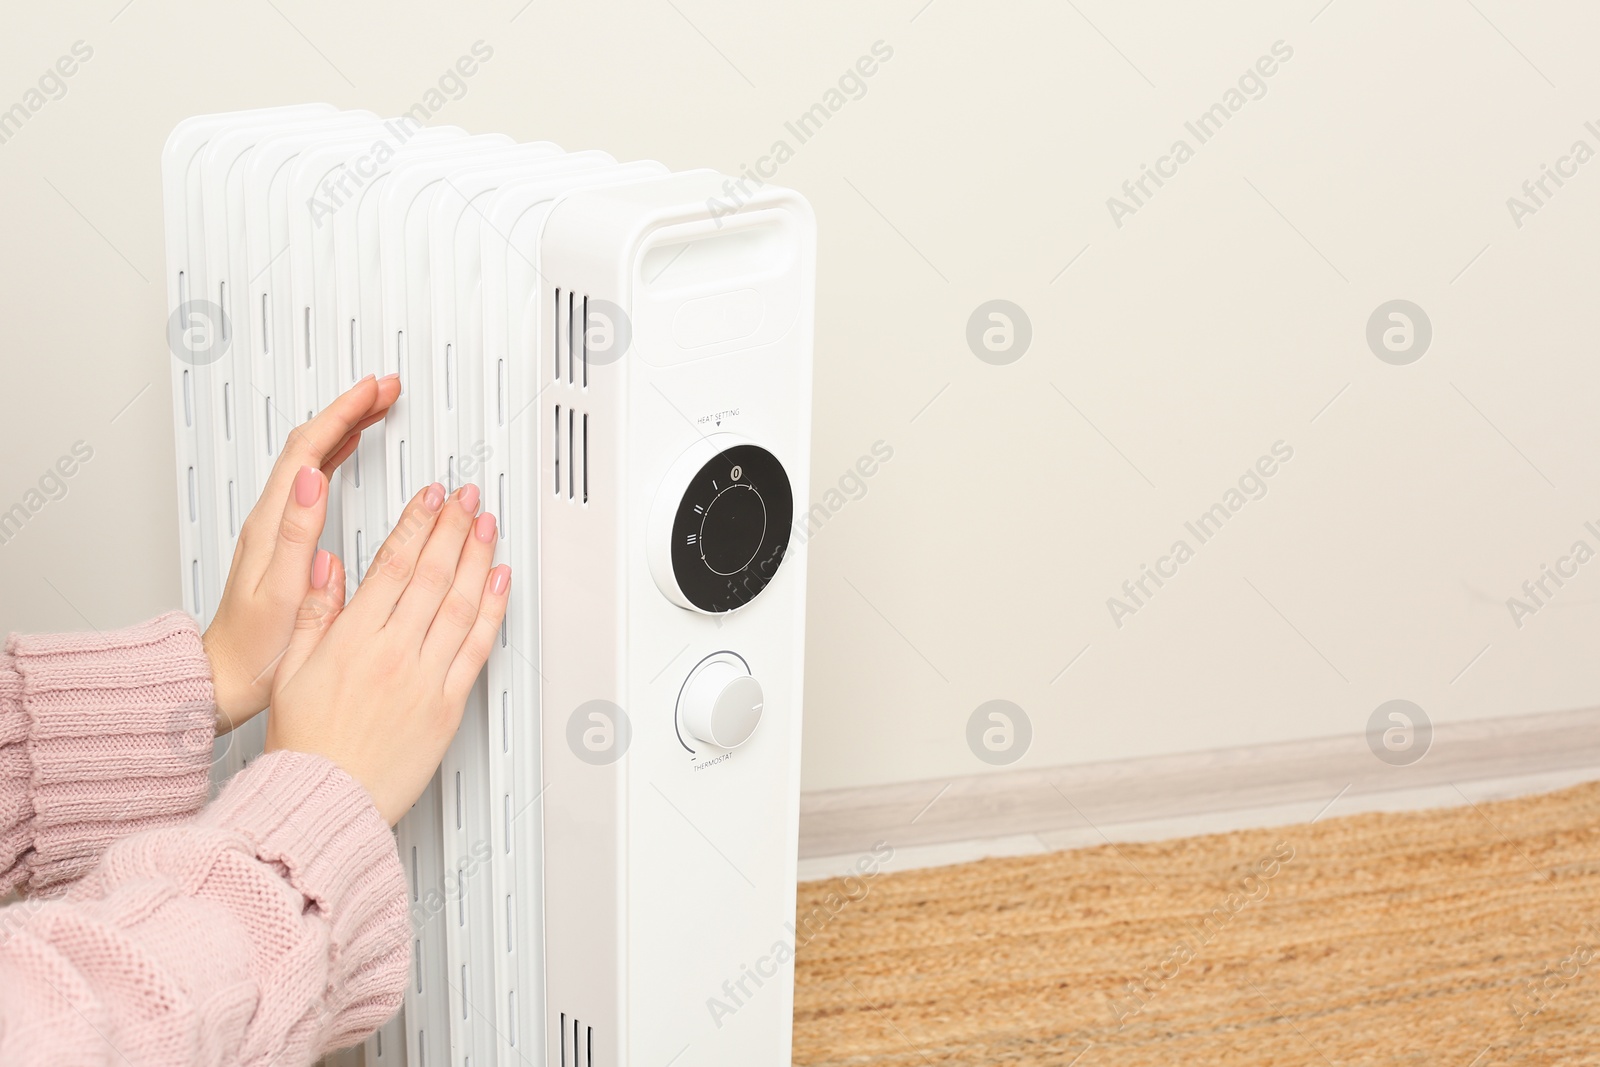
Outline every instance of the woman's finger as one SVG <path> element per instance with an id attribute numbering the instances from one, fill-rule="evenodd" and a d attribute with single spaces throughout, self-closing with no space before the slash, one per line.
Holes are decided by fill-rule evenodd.
<path id="1" fill-rule="evenodd" d="M 286 672 L 286 677 L 291 677 L 307 659 L 320 642 L 333 622 L 343 610 L 345 602 L 345 570 L 339 558 L 325 550 L 317 550 L 312 562 L 309 577 L 309 587 L 301 603 L 287 647 L 275 663 L 275 670 Z"/>
<path id="2" fill-rule="evenodd" d="M 429 669 L 444 673 L 454 659 L 478 615 L 495 549 L 497 527 L 494 515 L 484 513 L 476 517 L 460 554 L 452 586 L 434 617 L 422 647 L 422 663 Z"/>
<path id="3" fill-rule="evenodd" d="M 433 530 L 440 511 L 445 504 L 445 489 L 434 482 L 414 496 L 403 512 L 398 523 L 376 553 L 363 581 L 350 603 L 347 614 L 365 630 L 374 631 L 384 626 L 411 580 L 419 558 Z"/>
<path id="4" fill-rule="evenodd" d="M 274 602 L 289 610 L 306 595 L 319 539 L 325 524 L 328 502 L 328 482 L 324 474 L 314 466 L 304 466 L 296 475 L 284 502 L 271 557 L 261 581 L 260 589 Z"/>
<path id="5" fill-rule="evenodd" d="M 324 466 L 353 433 L 359 434 L 359 428 L 383 417 L 400 393 L 399 377 L 392 375 L 379 380 L 367 377 L 337 398 L 320 415 L 291 431 L 268 477 L 262 494 L 240 530 L 240 550 L 234 566 L 252 590 L 259 584 L 274 551 L 278 533 L 279 510 L 301 468 L 307 466 L 324 469 L 329 475 L 338 464 Z"/>
<path id="6" fill-rule="evenodd" d="M 333 473 L 355 450 L 360 440 L 361 432 L 385 418 L 387 414 L 387 409 L 360 421 L 352 433 L 338 446 L 333 455 L 322 466 L 323 472 L 331 477 Z"/>
<path id="7" fill-rule="evenodd" d="M 322 468 L 352 433 L 356 433 L 365 420 L 381 417 L 399 396 L 400 384 L 397 376 L 375 379 L 369 376 L 336 398 L 311 420 L 290 432 L 263 490 L 262 499 L 270 501 L 281 500 L 288 491 L 296 472 L 303 466 Z"/>
<path id="8" fill-rule="evenodd" d="M 354 453 L 360 441 L 360 432 L 357 431 L 348 436 L 338 447 L 330 458 L 321 465 L 322 472 L 330 478 L 334 472 L 350 455 Z"/>
<path id="9" fill-rule="evenodd" d="M 492 569 L 486 579 L 475 620 L 466 638 L 461 645 L 446 675 L 443 692 L 453 706 L 463 706 L 467 696 L 489 656 L 506 612 L 511 576 L 511 568 L 503 564 Z"/>
<path id="10" fill-rule="evenodd" d="M 420 648 L 455 579 L 464 543 L 473 524 L 480 498 L 478 486 L 469 483 L 461 488 L 444 506 L 417 563 L 415 572 L 395 607 L 386 628 L 402 627 L 413 640 L 409 647 Z"/>
<path id="11" fill-rule="evenodd" d="M 354 429 L 359 432 L 375 424 L 386 417 L 388 409 L 393 404 L 393 399 L 384 399 L 387 394 L 388 384 L 392 379 L 396 398 L 398 394 L 398 375 L 390 375 L 377 380 L 380 386 L 380 401 L 381 409 L 361 420 Z"/>

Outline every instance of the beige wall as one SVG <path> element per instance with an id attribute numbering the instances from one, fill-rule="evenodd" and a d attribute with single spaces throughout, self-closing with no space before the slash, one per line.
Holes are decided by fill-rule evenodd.
<path id="1" fill-rule="evenodd" d="M 1600 561 L 1587 564 L 1518 628 L 1505 601 L 1579 539 L 1600 550 L 1596 420 L 1595 237 L 1600 216 L 1600 160 L 1587 162 L 1517 225 L 1506 200 L 1581 140 L 1600 151 L 1600 80 L 1591 52 L 1600 16 L 1584 4 L 1302 2 L 1193 4 L 899 2 L 786 5 L 684 0 L 591 4 L 442 3 L 102 1 L 91 5 L 14 5 L 0 39 L 0 108 L 13 104 L 79 40 L 94 53 L 0 150 L 0 291 L 5 292 L 0 508 L 10 507 L 80 440 L 94 455 L 0 552 L 0 627 L 28 630 L 122 625 L 177 603 L 158 160 L 166 131 L 189 114 L 315 99 L 389 114 L 410 107 L 480 38 L 495 52 L 436 121 L 687 166 L 753 164 L 780 138 L 795 149 L 776 177 L 812 198 L 821 222 L 813 501 L 840 506 L 813 538 L 805 780 L 811 789 L 983 771 L 966 742 L 967 719 L 982 701 L 1013 700 L 1033 723 L 1024 765 L 1060 764 L 1362 730 L 1379 702 L 1403 696 L 1439 722 L 1591 704 L 1600 696 Z M 1365 324 L 1377 306 L 1402 297 L 1427 311 L 1434 339 L 1420 362 L 1393 367 L 1368 350 Z M 1026 309 L 1032 346 L 1009 366 L 980 362 L 965 340 L 973 309 L 997 297 Z M 1280 440 L 1294 453 L 1207 544 L 1184 529 Z M 785 129 L 881 40 L 893 53 L 805 144 Z M 1205 144 L 1185 129 L 1281 40 L 1292 52 Z M 1195 555 L 1118 628 L 1106 601 L 1182 537 Z M 1114 221 L 1106 200 L 1183 138 L 1194 153 L 1132 213 Z M 826 494 L 880 440 L 894 452 L 850 499 Z"/>

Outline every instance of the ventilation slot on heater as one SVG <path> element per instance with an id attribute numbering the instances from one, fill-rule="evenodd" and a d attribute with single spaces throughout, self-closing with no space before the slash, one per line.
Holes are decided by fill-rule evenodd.
<path id="1" fill-rule="evenodd" d="M 192 389 L 189 370 L 185 368 L 182 373 L 182 392 L 186 427 L 192 428 L 194 424 Z M 186 273 L 181 271 L 177 273 L 178 305 L 184 321 L 188 321 L 188 291 Z M 175 340 L 169 336 L 169 346 Z"/>
<path id="2" fill-rule="evenodd" d="M 552 312 L 553 381 L 558 384 L 564 381 L 568 386 L 587 389 L 589 360 L 588 347 L 588 297 L 560 288 L 555 288 Z"/>
<path id="3" fill-rule="evenodd" d="M 566 309 L 567 341 L 568 361 L 567 359 L 568 375 L 567 380 L 569 385 L 574 384 L 574 356 L 579 347 L 576 340 L 579 329 L 579 323 L 574 315 L 575 305 L 574 293 L 568 292 Z"/>
<path id="4" fill-rule="evenodd" d="M 588 390 L 588 297 L 560 287 L 554 289 L 551 313 L 552 383 L 573 390 Z M 571 405 L 556 404 L 553 431 L 553 457 L 554 493 L 559 499 L 564 493 L 569 503 L 587 504 L 589 500 L 589 415 L 575 411 Z"/>
<path id="5" fill-rule="evenodd" d="M 454 410 L 455 406 L 454 398 L 455 388 L 455 356 L 453 344 L 446 344 L 444 360 L 445 398 L 446 410 Z"/>
<path id="6" fill-rule="evenodd" d="M 569 1027 L 567 1013 L 560 1013 L 561 1067 L 593 1067 L 593 1027 L 582 1025 L 576 1017 L 572 1018 Z"/>
<path id="7" fill-rule="evenodd" d="M 554 407 L 553 433 L 553 490 L 558 499 L 564 494 L 569 503 L 587 504 L 589 500 L 589 416 L 585 413 L 581 414 L 569 407 L 558 404 Z"/>

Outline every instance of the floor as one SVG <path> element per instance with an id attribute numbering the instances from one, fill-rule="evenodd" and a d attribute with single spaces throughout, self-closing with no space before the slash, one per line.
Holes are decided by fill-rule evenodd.
<path id="1" fill-rule="evenodd" d="M 1503 785 L 1461 790 L 1446 810 L 1330 814 L 1314 809 L 1294 825 L 1063 850 L 879 875 L 866 863 L 859 875 L 800 884 L 796 921 L 794 1062 L 797 1067 L 1163 1067 L 1178 1063 L 1226 1067 L 1490 1067 L 1600 1063 L 1600 949 L 1593 905 L 1600 893 L 1600 781 L 1508 800 L 1462 802 L 1476 793 L 1549 784 L 1522 776 Z M 1406 805 L 1453 799 L 1438 792 L 1376 801 Z M 931 856 L 926 845 L 906 849 L 906 863 Z M 1230 817 L 1285 818 L 1286 808 Z"/>

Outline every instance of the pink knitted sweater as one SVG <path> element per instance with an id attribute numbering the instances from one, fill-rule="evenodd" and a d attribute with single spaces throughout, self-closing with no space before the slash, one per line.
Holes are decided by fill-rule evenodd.
<path id="1" fill-rule="evenodd" d="M 282 751 L 254 760 L 205 807 L 214 720 L 209 666 L 192 620 L 177 612 L 126 630 L 90 635 L 12 636 L 0 658 L 0 892 L 21 891 L 26 898 L 0 909 L 0 1065 L 304 1065 L 325 1051 L 362 1040 L 398 1008 L 409 967 L 410 931 L 402 872 L 391 833 L 360 785 L 322 757 Z"/>

